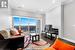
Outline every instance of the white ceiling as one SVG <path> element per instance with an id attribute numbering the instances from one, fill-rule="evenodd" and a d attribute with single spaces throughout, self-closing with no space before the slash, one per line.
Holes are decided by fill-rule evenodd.
<path id="1" fill-rule="evenodd" d="M 11 8 L 18 9 L 28 10 L 37 11 L 43 11 L 41 12 L 47 11 L 53 8 L 54 7 L 56 6 L 54 5 L 58 5 L 62 2 L 67 1 L 65 0 L 9 0 L 9 4 Z"/>

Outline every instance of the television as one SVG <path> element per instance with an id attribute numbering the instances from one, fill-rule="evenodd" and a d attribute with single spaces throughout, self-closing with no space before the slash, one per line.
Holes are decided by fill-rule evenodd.
<path id="1" fill-rule="evenodd" d="M 43 31 L 47 32 L 52 30 L 52 25 L 45 25 L 45 30 Z"/>

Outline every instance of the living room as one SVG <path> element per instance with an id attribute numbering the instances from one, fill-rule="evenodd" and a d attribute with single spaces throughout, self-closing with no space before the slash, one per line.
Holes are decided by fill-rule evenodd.
<path id="1" fill-rule="evenodd" d="M 58 34 L 57 37 L 54 38 L 61 38 L 61 39 L 65 39 L 65 40 L 75 43 L 75 36 L 74 36 L 75 35 L 74 33 L 75 32 L 74 29 L 75 29 L 75 24 L 74 24 L 75 22 L 74 22 L 75 20 L 74 20 L 74 16 L 75 16 L 74 12 L 75 13 L 75 10 L 74 10 L 75 9 L 75 1 L 74 0 L 36 0 L 36 1 L 35 0 L 32 0 L 30 1 L 30 0 L 23 0 L 22 2 L 21 0 L 8 0 L 6 1 L 9 4 L 4 7 L 0 9 L 0 16 L 2 17 L 0 18 L 0 31 L 2 31 L 2 30 L 6 30 L 7 32 L 10 32 L 10 30 L 13 30 L 14 28 L 16 28 L 16 30 L 18 30 L 21 34 L 10 34 L 10 33 L 7 33 L 7 34 L 3 35 L 3 33 L 2 34 L 4 38 L 7 41 L 4 41 L 4 42 L 2 40 L 1 43 L 3 42 L 4 44 L 0 44 L 0 47 L 1 47 L 1 45 L 5 46 L 6 45 L 7 46 L 7 44 L 12 42 L 9 42 L 9 39 L 12 39 L 17 37 L 17 38 L 20 37 L 21 38 L 22 37 L 22 39 L 19 39 L 22 42 L 24 43 L 24 36 L 26 37 L 27 36 L 30 34 L 30 36 L 36 35 L 37 36 L 40 37 L 40 40 L 41 42 L 38 42 L 38 45 L 40 45 L 40 46 L 37 47 L 37 45 L 33 45 L 36 44 L 36 42 L 32 44 L 31 40 L 29 40 L 31 44 L 28 45 L 29 47 L 27 49 L 29 48 L 29 49 L 32 48 L 33 49 L 35 47 L 35 49 L 37 49 L 40 50 L 40 49 L 37 48 L 43 48 L 43 49 L 41 49 L 41 50 L 44 50 L 45 48 L 50 47 L 51 43 L 50 41 L 54 42 L 52 40 L 49 40 L 49 38 L 48 38 L 48 41 L 46 41 L 47 39 L 45 40 L 46 42 L 44 42 L 44 38 L 41 38 L 43 36 L 42 33 L 44 33 L 45 32 L 46 33 L 45 30 L 46 25 L 52 25 L 52 28 L 54 28 L 54 29 L 58 29 Z M 9 44 L 9 46 L 11 45 L 13 45 L 13 46 L 10 47 L 13 48 L 13 46 L 17 46 L 17 45 L 13 45 L 13 44 L 16 44 L 16 43 L 14 43 L 14 41 L 16 42 L 16 40 L 13 41 L 12 44 Z M 44 44 L 41 44 L 42 41 L 43 43 L 50 42 L 50 44 L 49 43 L 45 45 Z M 28 44 L 28 43 L 23 44 L 26 46 L 26 44 Z M 0 3 L 1 1 L 5 1 L 5 0 L 1 0 Z M 10 50 L 10 49 L 6 49 L 6 50 Z M 11 50 L 15 50 L 15 49 L 11 49 Z M 13 35 L 13 37 L 10 36 Z M 19 36 L 19 35 L 22 35 L 22 36 Z M 5 2 L 4 4 L 6 4 Z M 30 37 L 32 39 L 32 37 Z M 41 39 L 43 40 L 41 41 Z M 12 40 L 10 40 L 10 41 L 12 41 Z M 3 48 L 1 48 L 3 50 Z M 34 39 L 33 40 L 34 41 Z M 7 42 L 5 43 L 5 42 Z M 8 48 L 10 48 L 8 47 Z M 31 47 L 29 48 L 29 47 Z M 14 3 L 14 4 L 13 4 Z M 1 5 L 0 5 L 1 6 Z M 0 32 L 1 33 L 1 32 Z M 28 34 L 28 35 L 27 35 Z M 25 38 L 26 39 L 26 38 Z M 39 39 L 38 39 L 39 40 Z M 55 39 L 54 39 L 55 40 Z M 22 40 L 22 41 L 21 40 Z M 17 41 L 18 42 L 18 41 Z M 19 44 L 19 43 L 18 43 Z M 32 44 L 32 45 L 31 44 Z M 41 44 L 41 45 L 40 44 Z M 23 45 L 22 45 L 23 46 Z M 20 47 L 21 48 L 21 47 Z"/>

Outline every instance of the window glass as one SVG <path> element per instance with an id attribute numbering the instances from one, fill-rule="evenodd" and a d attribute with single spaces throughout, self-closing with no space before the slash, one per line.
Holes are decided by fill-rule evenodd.
<path id="1" fill-rule="evenodd" d="M 18 16 L 14 16 L 13 19 L 14 28 L 19 29 L 19 17 Z"/>
<path id="2" fill-rule="evenodd" d="M 24 31 L 28 31 L 28 18 L 24 17 L 21 17 L 21 22 L 20 26 L 21 24 L 21 29 Z"/>
<path id="3" fill-rule="evenodd" d="M 30 28 L 29 29 L 30 33 L 36 33 L 36 29 L 37 21 L 35 18 L 29 18 L 29 26 Z"/>
<path id="4" fill-rule="evenodd" d="M 39 33 L 40 31 L 40 20 L 38 20 L 35 18 L 24 17 L 14 16 L 13 15 L 13 20 L 14 28 L 18 29 L 19 30 L 20 29 L 24 31 L 27 31 L 31 33 Z"/>

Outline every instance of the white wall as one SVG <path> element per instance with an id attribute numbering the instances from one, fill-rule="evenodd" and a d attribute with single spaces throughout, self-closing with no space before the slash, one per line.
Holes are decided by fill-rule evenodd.
<path id="1" fill-rule="evenodd" d="M 73 3 L 65 4 L 64 7 L 64 38 L 68 38 L 67 39 L 75 41 L 75 2 L 71 2 Z"/>
<path id="2" fill-rule="evenodd" d="M 59 6 L 57 7 L 51 11 L 47 13 L 46 14 L 46 24 L 50 24 L 53 25 L 54 28 L 58 28 L 59 30 L 59 36 L 61 36 L 61 6 Z"/>
<path id="3" fill-rule="evenodd" d="M 11 21 L 10 16 L 10 10 L 6 8 L 2 9 L 0 9 L 0 30 L 4 29 L 8 29 L 8 28 L 12 26 L 9 24 L 11 24 L 10 19 Z"/>

